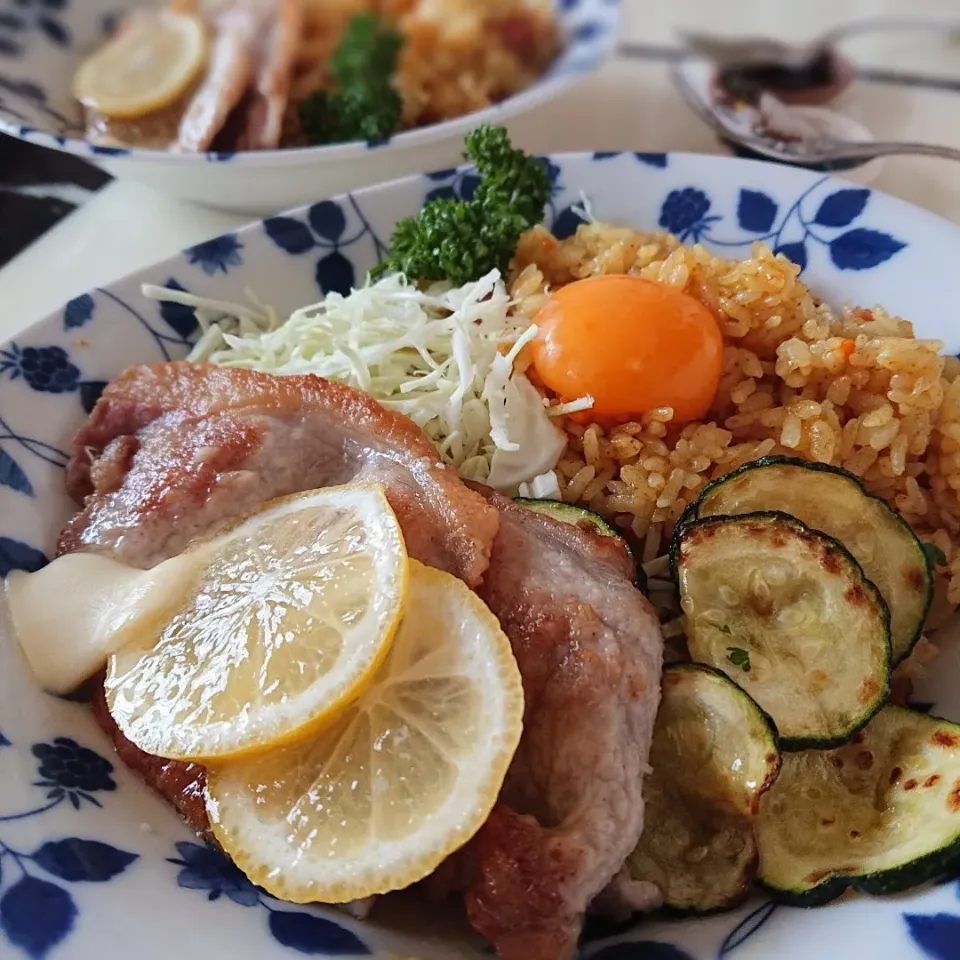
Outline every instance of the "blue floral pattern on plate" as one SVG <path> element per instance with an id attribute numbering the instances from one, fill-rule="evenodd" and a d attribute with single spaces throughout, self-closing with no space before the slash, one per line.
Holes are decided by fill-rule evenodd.
<path id="1" fill-rule="evenodd" d="M 62 17 L 62 13 L 67 6 L 67 0 L 14 0 L 11 10 L 0 9 L 0 55 L 15 57 L 19 56 L 24 52 L 23 42 L 32 30 L 36 30 L 48 41 L 59 47 L 68 47 L 71 42 L 71 35 Z"/>
<path id="2" fill-rule="evenodd" d="M 213 275 L 219 271 L 225 273 L 233 267 L 242 265 L 241 251 L 244 247 L 235 234 L 226 234 L 212 240 L 199 244 L 187 249 L 185 253 L 190 263 L 197 266 L 206 274 Z"/>
<path id="3" fill-rule="evenodd" d="M 347 956 L 418 956 L 415 943 L 373 920 L 361 924 L 331 910 L 282 904 L 256 889 L 220 855 L 198 844 L 172 813 L 158 806 L 126 769 L 105 759 L 111 747 L 84 708 L 37 692 L 0 627 L 0 956 L 85 960 L 99 958 L 107 929 L 119 955 L 162 960 L 168 953 L 151 942 L 122 939 L 136 924 L 117 927 L 110 921 L 119 909 L 148 921 L 159 910 L 185 937 L 194 929 L 208 960 L 278 960 L 291 954 Z M 429 195 L 470 196 L 475 174 L 462 167 L 306 206 L 209 241 L 127 279 L 77 296 L 49 318 L 0 347 L 0 573 L 40 569 L 54 552 L 59 525 L 76 508 L 63 494 L 63 473 L 74 434 L 109 379 L 130 363 L 182 358 L 198 332 L 193 313 L 178 303 L 146 300 L 139 289 L 145 281 L 219 299 L 243 302 L 248 288 L 283 312 L 316 300 L 323 291 L 348 289 L 384 254 L 394 221 L 417 210 Z M 883 195 L 790 168 L 678 154 L 604 154 L 549 157 L 552 194 L 548 220 L 560 233 L 575 230 L 584 198 L 599 218 L 669 231 L 728 257 L 746 256 L 758 238 L 799 260 L 816 294 L 837 305 L 882 303 L 916 322 L 920 334 L 941 337 L 953 353 L 960 349 L 960 334 L 945 315 L 960 244 L 957 228 Z M 582 946 L 584 958 L 688 960 L 805 960 L 814 955 L 836 960 L 850 956 L 843 938 L 869 931 L 872 960 L 956 959 L 960 906 L 955 885 L 943 884 L 906 898 L 853 898 L 823 911 L 799 912 L 759 898 L 732 914 L 676 923 L 652 917 L 639 926 L 593 931 Z M 933 682 L 923 698 L 943 713 L 960 715 L 955 688 Z M 484 956 L 465 945 L 462 957 Z"/>
<path id="4" fill-rule="evenodd" d="M 203 891 L 211 902 L 224 896 L 235 904 L 244 907 L 262 907 L 267 911 L 269 928 L 272 935 L 282 945 L 310 955 L 339 956 L 353 956 L 370 955 L 370 950 L 354 934 L 327 919 L 286 907 L 278 909 L 276 900 L 257 887 L 224 855 L 201 844 L 183 841 L 176 844 L 178 858 L 168 858 L 168 862 L 181 868 L 176 881 L 181 888 Z"/>
<path id="5" fill-rule="evenodd" d="M 74 836 L 46 839 L 30 853 L 4 838 L 11 825 L 44 816 L 67 801 L 78 812 L 83 801 L 98 807 L 102 805 L 95 793 L 116 791 L 112 763 L 69 737 L 56 737 L 52 743 L 40 742 L 32 745 L 31 752 L 38 762 L 32 786 L 44 792 L 44 801 L 38 806 L 10 813 L 0 813 L 0 946 L 4 940 L 33 960 L 43 960 L 51 950 L 70 935 L 79 913 L 74 897 L 64 884 L 105 883 L 120 875 L 138 859 L 138 854 L 129 852 L 98 839 L 86 839 Z M 0 736 L 0 746 L 12 746 L 6 737 Z"/>
<path id="6" fill-rule="evenodd" d="M 813 184 L 783 212 L 775 200 L 761 190 L 741 188 L 736 208 L 736 225 L 749 239 L 762 241 L 803 268 L 807 266 L 810 245 L 819 244 L 827 249 L 833 265 L 841 270 L 868 270 L 878 266 L 897 254 L 906 245 L 894 235 L 865 226 L 853 226 L 864 212 L 872 192 L 864 188 L 837 187 L 826 177 Z M 698 243 L 705 240 L 716 246 L 743 246 L 747 239 L 723 239 L 716 235 L 724 218 L 711 212 L 712 200 L 701 190 L 691 186 L 672 190 L 664 200 L 658 223 L 660 227 L 676 235 L 681 241 Z M 820 197 L 824 185 L 829 185 L 830 192 Z M 807 209 L 816 207 L 812 215 Z"/>
<path id="7" fill-rule="evenodd" d="M 41 960 L 71 935 L 81 911 L 66 884 L 106 883 L 122 875 L 141 856 L 100 840 L 71 836 L 45 840 L 30 853 L 14 847 L 3 838 L 8 825 L 42 817 L 67 801 L 78 812 L 84 802 L 102 807 L 96 793 L 113 793 L 117 788 L 113 763 L 71 738 L 61 736 L 48 743 L 34 743 L 30 750 L 37 762 L 35 787 L 45 792 L 44 803 L 26 810 L 0 814 L 0 944 L 5 940 L 32 960 Z M 166 861 L 180 868 L 176 881 L 183 889 L 204 891 L 211 902 L 224 895 L 235 904 L 246 907 L 260 906 L 266 910 L 268 932 L 280 946 L 311 956 L 369 956 L 370 951 L 357 936 L 331 920 L 301 911 L 277 906 L 277 902 L 256 887 L 222 854 L 196 842 L 180 841 L 174 844 L 178 855 Z M 13 745 L 1 733 L 0 748 Z"/>
<path id="8" fill-rule="evenodd" d="M 357 281 L 354 265 L 342 251 L 366 239 L 372 243 L 378 260 L 386 254 L 387 248 L 372 229 L 360 208 L 350 197 L 346 205 L 331 201 L 322 201 L 308 208 L 304 219 L 286 216 L 271 217 L 263 221 L 263 228 L 271 241 L 288 254 L 298 256 L 318 249 L 323 253 L 316 262 L 315 277 L 319 292 L 347 294 Z"/>
<path id="9" fill-rule="evenodd" d="M 119 11 L 115 0 L 0 0 L 0 130 L 15 136 L 95 158 L 115 158 L 150 152 L 92 145 L 82 141 L 83 127 L 80 111 L 70 96 L 69 81 L 74 69 L 60 69 L 60 59 L 67 56 L 75 66 L 82 56 L 116 28 Z M 517 101 L 539 102 L 539 89 L 555 89 L 598 67 L 615 43 L 619 17 L 619 0 L 554 0 L 565 42 L 561 55 L 539 82 L 516 96 Z M 258 162 L 250 153 L 212 152 L 205 155 L 210 162 L 221 163 L 237 159 Z M 360 145 L 363 150 L 382 149 L 398 138 Z M 488 112 L 491 117 L 502 108 L 495 106 Z M 410 139 L 410 133 L 400 135 L 400 139 Z"/>

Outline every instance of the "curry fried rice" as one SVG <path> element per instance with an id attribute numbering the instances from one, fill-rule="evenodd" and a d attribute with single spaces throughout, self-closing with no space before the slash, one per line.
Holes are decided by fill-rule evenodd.
<path id="1" fill-rule="evenodd" d="M 533 317 L 552 288 L 593 275 L 629 273 L 667 284 L 700 299 L 719 321 L 725 344 L 722 381 L 707 420 L 674 425 L 670 408 L 651 411 L 640 420 L 605 428 L 582 415 L 563 420 L 569 443 L 557 469 L 564 500 L 580 503 L 610 518 L 642 541 L 644 562 L 662 554 L 675 521 L 708 482 L 750 460 L 775 453 L 838 465 L 861 477 L 868 490 L 897 507 L 922 540 L 936 544 L 948 562 L 937 570 L 939 608 L 944 612 L 960 601 L 960 360 L 941 355 L 941 341 L 915 339 L 911 324 L 880 309 L 847 308 L 838 314 L 812 294 L 799 277 L 799 268 L 758 242 L 748 260 L 732 261 L 715 256 L 701 246 L 684 246 L 672 236 L 595 223 L 581 226 L 573 237 L 559 241 L 541 226 L 523 236 L 514 263 L 510 289 L 522 314 Z M 933 652 L 920 645 L 914 663 Z"/>

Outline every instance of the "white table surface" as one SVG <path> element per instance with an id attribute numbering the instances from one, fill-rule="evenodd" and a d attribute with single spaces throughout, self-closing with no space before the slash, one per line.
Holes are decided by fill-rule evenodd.
<path id="1" fill-rule="evenodd" d="M 115 182 L 0 270 L 0 342 L 60 306 L 72 297 L 224 231 L 236 228 L 249 219 L 178 202 L 130 182 Z M 719 148 L 711 132 L 693 117 L 670 85 L 664 61 L 619 59 L 560 99 L 511 123 L 514 138 L 522 146 L 542 152 L 569 150 L 676 150 L 716 152 Z M 871 15 L 953 17 L 960 22 L 960 2 L 953 0 L 803 0 L 799 2 L 764 0 L 624 0 L 624 40 L 659 47 L 673 45 L 678 26 L 721 32 L 764 33 L 799 40 L 844 21 Z M 837 106 L 883 138 L 938 142 L 960 147 L 960 94 L 869 83 L 855 85 Z M 895 32 L 859 38 L 844 48 L 861 64 L 960 79 L 960 43 L 946 35 Z M 872 186 L 904 198 L 960 223 L 960 167 L 954 162 L 922 158 L 887 159 Z"/>

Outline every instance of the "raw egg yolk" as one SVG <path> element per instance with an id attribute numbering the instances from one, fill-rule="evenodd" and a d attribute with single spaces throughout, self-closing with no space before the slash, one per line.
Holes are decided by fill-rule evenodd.
<path id="1" fill-rule="evenodd" d="M 535 369 L 544 384 L 566 402 L 589 394 L 595 399 L 591 414 L 608 419 L 638 416 L 657 408 L 672 407 L 675 421 L 700 420 L 707 412 L 716 394 L 721 374 L 723 346 L 721 333 L 711 312 L 693 297 L 656 282 L 625 275 L 607 275 L 574 282 L 557 290 L 534 319 L 539 332 L 531 344 Z"/>

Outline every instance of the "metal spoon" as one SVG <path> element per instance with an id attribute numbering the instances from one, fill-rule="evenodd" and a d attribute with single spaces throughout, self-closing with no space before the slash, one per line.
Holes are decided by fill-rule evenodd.
<path id="1" fill-rule="evenodd" d="M 747 136 L 725 132 L 725 137 L 758 154 L 784 162 L 800 165 L 820 165 L 844 162 L 864 163 L 877 157 L 899 155 L 919 155 L 960 161 L 960 150 L 949 146 L 906 141 L 872 141 L 860 143 L 823 138 L 808 140 L 795 144 L 779 140 Z"/>
<path id="2" fill-rule="evenodd" d="M 942 145 L 912 142 L 882 141 L 849 141 L 821 135 L 787 139 L 751 133 L 734 120 L 736 113 L 716 108 L 700 93 L 687 71 L 689 65 L 688 61 L 675 65 L 671 70 L 673 82 L 691 109 L 720 135 L 722 139 L 765 157 L 779 161 L 804 166 L 818 166 L 842 163 L 865 163 L 877 157 L 895 155 L 923 155 L 960 161 L 960 149 Z M 764 94 L 769 98 L 775 101 L 771 94 Z M 780 103 L 784 110 L 790 109 Z"/>
<path id="3" fill-rule="evenodd" d="M 849 22 L 831 29 L 804 43 L 789 43 L 766 37 L 735 36 L 724 37 L 697 31 L 680 30 L 678 35 L 690 52 L 708 59 L 719 67 L 777 65 L 789 70 L 801 71 L 810 67 L 824 52 L 855 35 L 870 32 L 917 30 L 929 30 L 948 35 L 960 35 L 960 21 L 940 18 L 892 17 L 873 17 Z"/>
<path id="4" fill-rule="evenodd" d="M 787 103 L 802 105 L 826 105 L 850 85 L 857 71 L 855 65 L 839 48 L 840 42 L 858 34 L 887 31 L 932 30 L 950 35 L 960 32 L 960 21 L 911 17 L 879 18 L 875 17 L 843 24 L 803 43 L 787 43 L 764 37 L 722 37 L 694 31 L 681 32 L 680 36 L 690 51 L 710 61 L 716 68 L 718 83 L 736 96 L 768 88 Z"/>

